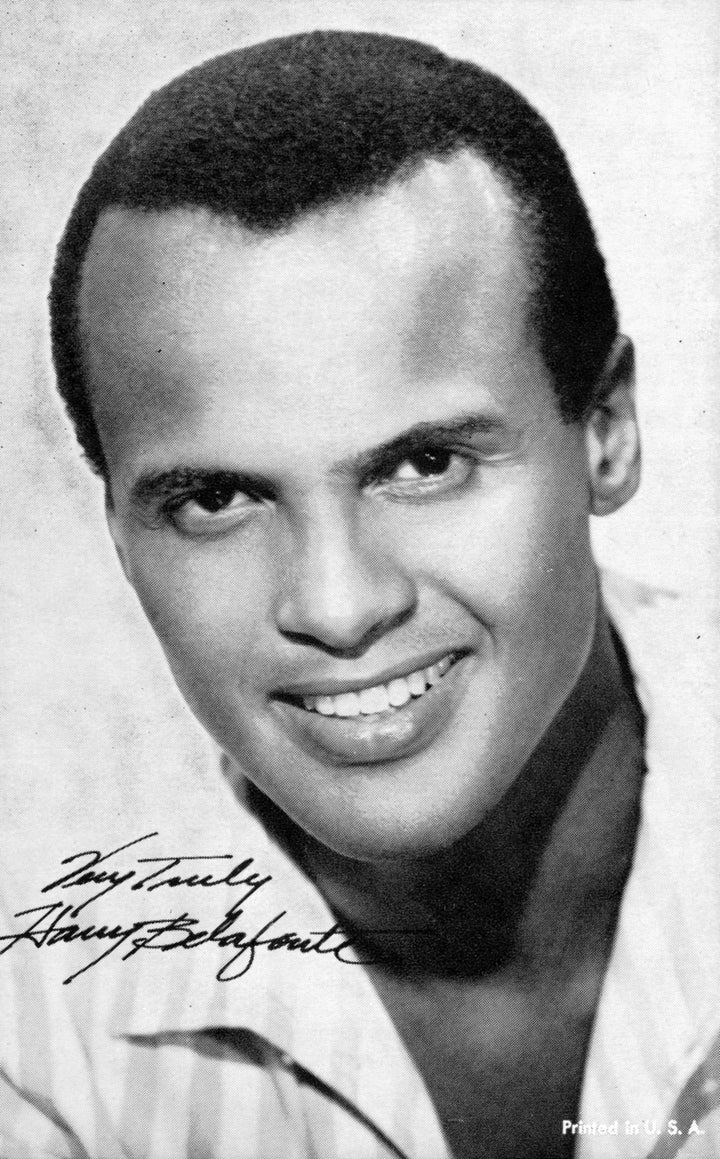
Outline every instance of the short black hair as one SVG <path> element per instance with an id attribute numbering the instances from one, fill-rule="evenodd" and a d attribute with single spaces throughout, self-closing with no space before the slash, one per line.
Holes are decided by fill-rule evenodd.
<path id="1" fill-rule="evenodd" d="M 410 40 L 379 34 L 341 31 L 317 31 L 267 41 L 214 58 L 188 71 L 151 95 L 100 157 L 79 194 L 58 248 L 50 293 L 51 335 L 58 386 L 86 456 L 95 471 L 105 476 L 105 462 L 86 387 L 78 322 L 78 295 L 84 258 L 99 215 L 109 206 L 145 211 L 200 207 L 259 232 L 279 231 L 314 210 L 373 192 L 415 171 L 425 160 L 446 158 L 466 148 L 484 159 L 507 187 L 523 220 L 530 222 L 533 280 L 529 314 L 546 365 L 553 379 L 561 414 L 568 422 L 582 419 L 593 402 L 593 390 L 617 334 L 617 315 L 604 263 L 584 204 L 559 142 L 540 114 L 506 82 L 472 63 L 453 59 L 436 49 Z"/>

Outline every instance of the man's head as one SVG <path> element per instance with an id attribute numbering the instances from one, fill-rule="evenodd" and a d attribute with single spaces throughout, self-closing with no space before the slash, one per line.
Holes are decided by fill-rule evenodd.
<path id="1" fill-rule="evenodd" d="M 603 268 L 575 187 L 558 181 L 554 222 L 574 223 L 595 254 L 610 338 L 590 381 L 563 388 L 548 356 L 563 326 L 543 327 L 549 309 L 587 278 L 586 268 L 558 288 L 548 274 L 573 265 L 576 238 L 569 234 L 549 257 L 536 205 L 521 201 L 506 172 L 461 138 L 434 152 L 403 153 L 402 167 L 379 174 L 377 150 L 407 123 L 417 138 L 427 117 L 443 130 L 442 75 L 476 71 L 406 42 L 330 34 L 263 46 L 243 58 L 243 101 L 249 88 L 265 126 L 262 194 L 242 191 L 245 219 L 208 196 L 254 177 L 183 118 L 154 133 L 154 114 L 122 150 L 111 193 L 99 168 L 92 230 L 78 209 L 54 283 L 56 308 L 68 253 L 85 254 L 73 295 L 82 388 L 90 398 L 106 482 L 110 526 L 124 569 L 163 645 L 178 684 L 200 720 L 261 790 L 305 830 L 340 853 L 369 860 L 419 855 L 452 844 L 482 820 L 513 784 L 577 687 L 595 640 L 597 597 L 587 515 L 615 510 L 633 491 L 637 479 L 628 346 L 618 338 Z M 347 151 L 330 156 L 324 135 L 304 136 L 313 164 L 299 152 L 287 101 L 307 126 L 304 103 L 315 101 L 324 126 L 342 118 Z M 237 85 L 205 91 L 203 69 L 176 83 L 199 107 L 211 100 L 244 141 Z M 508 113 L 506 158 L 527 175 L 539 163 Z M 199 157 L 183 188 L 173 183 L 180 137 L 183 157 Z M 329 197 L 326 164 L 353 180 Z M 526 127 L 535 117 L 514 95 L 506 98 Z M 578 366 L 591 346 L 581 344 L 564 364 Z M 151 180 L 157 200 L 150 206 L 139 197 Z M 580 325 L 575 299 L 568 305 L 571 329 Z M 397 99 L 389 82 L 401 59 Z M 498 143 L 499 123 L 481 130 Z M 478 74 L 497 96 L 505 87 Z M 361 155 L 371 175 L 361 184 Z"/>
<path id="2" fill-rule="evenodd" d="M 84 254 L 100 214 L 112 205 L 147 211 L 196 206 L 268 236 L 288 228 L 308 214 L 373 193 L 410 174 L 429 159 L 441 159 L 467 149 L 486 160 L 512 199 L 528 261 L 528 313 L 566 418 L 576 420 L 587 413 L 594 387 L 617 334 L 616 313 L 603 262 L 586 211 L 565 158 L 549 126 L 510 85 L 473 64 L 451 59 L 432 48 L 404 39 L 362 33 L 318 32 L 271 41 L 216 58 L 186 73 L 149 98 L 99 160 L 78 199 L 59 248 L 51 295 L 53 348 L 59 386 L 90 464 L 104 474 L 103 452 L 89 402 L 78 333 L 76 304 Z"/>

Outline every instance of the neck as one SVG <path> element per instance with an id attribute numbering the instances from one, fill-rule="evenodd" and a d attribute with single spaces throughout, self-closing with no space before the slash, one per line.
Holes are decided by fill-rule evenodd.
<path id="1" fill-rule="evenodd" d="M 499 804 L 458 845 L 426 859 L 368 865 L 343 858 L 302 834 L 297 854 L 327 900 L 376 963 L 400 974 L 487 978 L 510 972 L 523 977 L 552 974 L 606 957 L 634 846 L 642 768 L 642 719 L 622 658 L 618 656 L 610 625 L 601 612 L 590 656 L 576 687 L 533 756 Z"/>

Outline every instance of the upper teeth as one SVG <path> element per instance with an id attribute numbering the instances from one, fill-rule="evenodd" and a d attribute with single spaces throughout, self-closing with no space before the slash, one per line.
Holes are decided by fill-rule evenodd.
<path id="1" fill-rule="evenodd" d="M 387 683 L 356 691 L 352 691 L 333 696 L 303 697 L 303 704 L 306 710 L 314 711 L 326 716 L 351 717 L 374 714 L 403 706 L 413 697 L 420 697 L 446 673 L 453 663 L 453 655 L 448 655 L 436 664 L 413 672 L 406 676 L 393 679 Z"/>

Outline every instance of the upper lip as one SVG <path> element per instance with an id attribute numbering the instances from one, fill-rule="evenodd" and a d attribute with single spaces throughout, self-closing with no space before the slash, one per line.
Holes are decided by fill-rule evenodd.
<path id="1" fill-rule="evenodd" d="M 360 674 L 342 679 L 329 676 L 312 680 L 289 683 L 276 690 L 275 696 L 298 699 L 340 695 L 347 692 L 358 691 L 389 683 L 393 679 L 405 677 L 416 671 L 430 667 L 450 655 L 457 659 L 468 650 L 444 647 L 400 662 L 367 676 Z"/>

